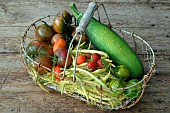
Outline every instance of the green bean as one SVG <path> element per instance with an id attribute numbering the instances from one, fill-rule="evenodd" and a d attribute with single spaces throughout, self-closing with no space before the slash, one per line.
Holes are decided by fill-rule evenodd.
<path id="1" fill-rule="evenodd" d="M 104 68 L 100 69 L 98 69 L 92 72 L 92 74 L 96 74 L 106 72 L 106 69 Z"/>
<path id="2" fill-rule="evenodd" d="M 102 86 L 107 87 L 106 85 L 97 78 L 92 74 L 89 72 L 80 68 L 76 68 L 76 70 L 83 72 L 87 74 L 91 77 L 97 82 L 101 84 Z M 69 69 L 72 70 L 74 70 L 74 68 Z"/>

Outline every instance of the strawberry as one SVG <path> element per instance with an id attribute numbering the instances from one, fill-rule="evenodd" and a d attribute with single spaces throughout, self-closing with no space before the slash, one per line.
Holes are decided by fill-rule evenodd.
<path id="1" fill-rule="evenodd" d="M 80 54 L 77 56 L 77 64 L 79 65 L 86 62 L 86 57 L 84 55 Z"/>
<path id="2" fill-rule="evenodd" d="M 103 66 L 103 64 L 101 59 L 100 58 L 97 62 L 97 64 L 101 69 Z"/>
<path id="3" fill-rule="evenodd" d="M 90 54 L 89 54 L 87 54 L 85 55 L 88 60 L 91 56 Z"/>
<path id="4" fill-rule="evenodd" d="M 87 67 L 93 71 L 97 70 L 96 69 L 96 62 L 94 61 L 90 61 L 92 62 L 88 62 Z"/>
<path id="5" fill-rule="evenodd" d="M 97 53 L 93 53 L 92 56 L 93 60 L 98 61 L 100 58 L 101 60 L 101 55 Z"/>

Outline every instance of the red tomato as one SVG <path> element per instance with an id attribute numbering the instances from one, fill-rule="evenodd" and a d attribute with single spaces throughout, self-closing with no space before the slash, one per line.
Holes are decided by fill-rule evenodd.
<path id="1" fill-rule="evenodd" d="M 55 65 L 54 71 L 58 73 L 58 74 L 55 74 L 55 78 L 59 81 L 60 81 L 60 75 L 58 75 L 64 70 L 60 70 L 61 67 L 57 65 L 56 67 Z"/>
<path id="2" fill-rule="evenodd" d="M 86 57 L 84 55 L 80 54 L 77 56 L 77 64 L 79 65 L 86 62 Z"/>
<path id="3" fill-rule="evenodd" d="M 57 40 L 57 43 L 56 41 L 53 47 L 53 52 L 54 54 L 56 50 L 57 52 L 57 49 L 61 48 L 65 48 L 66 44 L 66 41 L 63 39 L 61 38 Z"/>
<path id="4" fill-rule="evenodd" d="M 56 42 L 60 39 L 64 39 L 64 36 L 60 34 L 56 34 L 52 37 L 51 41 L 52 47 L 55 43 Z"/>

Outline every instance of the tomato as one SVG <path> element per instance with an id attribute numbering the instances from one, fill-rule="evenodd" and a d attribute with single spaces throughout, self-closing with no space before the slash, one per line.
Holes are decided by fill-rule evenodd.
<path id="1" fill-rule="evenodd" d="M 83 33 L 82 38 L 80 43 L 86 42 L 88 38 L 87 37 L 85 33 Z M 75 35 L 76 31 L 76 26 L 73 26 L 72 37 Z M 80 38 L 80 36 L 77 36 L 75 39 L 75 43 L 77 44 L 79 42 Z"/>
<path id="2" fill-rule="evenodd" d="M 97 53 L 93 53 L 92 56 L 93 60 L 96 61 L 100 60 L 101 59 L 101 55 Z"/>
<path id="3" fill-rule="evenodd" d="M 60 69 L 61 67 L 57 65 L 56 67 L 55 65 L 54 71 L 58 73 L 59 74 L 55 74 L 55 78 L 60 82 L 60 76 L 59 75 L 63 70 Z"/>
<path id="4" fill-rule="evenodd" d="M 38 63 L 39 63 L 44 66 L 51 69 L 52 67 L 52 57 L 53 55 L 52 48 L 49 47 L 48 44 L 47 44 L 42 41 L 40 41 L 34 40 L 30 42 L 27 47 L 26 50 L 27 55 L 31 58 Z M 42 67 L 39 67 L 39 65 L 31 62 L 32 61 L 28 60 L 28 58 L 24 59 L 26 60 L 26 63 L 34 67 L 37 72 L 38 70 L 39 74 L 43 74 L 46 73 L 47 70 Z"/>
<path id="5" fill-rule="evenodd" d="M 115 74 L 115 78 L 116 77 L 122 80 L 126 80 L 129 76 L 130 75 L 130 71 L 123 65 L 118 65 L 120 66 L 116 66 L 114 70 Z"/>
<path id="6" fill-rule="evenodd" d="M 79 54 L 77 57 L 77 65 L 79 65 L 86 62 L 86 58 L 85 55 Z"/>
<path id="7" fill-rule="evenodd" d="M 58 66 L 63 67 L 65 66 L 66 59 L 68 51 L 66 51 L 68 50 L 64 48 L 61 48 L 57 49 L 57 51 L 53 54 L 57 57 L 57 61 L 56 62 Z M 68 60 L 67 67 L 71 65 L 72 62 L 72 58 L 69 54 Z"/>
<path id="8" fill-rule="evenodd" d="M 55 53 L 55 50 L 56 52 L 58 48 L 65 48 L 66 44 L 66 41 L 64 39 L 60 38 L 61 39 L 58 39 L 57 43 L 56 41 L 53 47 L 53 53 Z"/>
<path id="9" fill-rule="evenodd" d="M 52 69 L 52 57 L 43 55 L 40 55 L 36 57 L 35 56 L 34 61 L 37 61 L 35 62 L 40 63 L 40 65 L 42 65 L 50 69 Z M 34 63 L 33 66 L 38 72 L 40 74 L 44 74 L 49 70 L 47 70 L 41 66 L 37 65 L 39 64 Z"/>
<path id="10" fill-rule="evenodd" d="M 56 41 L 57 42 L 59 39 L 64 39 L 64 36 L 60 34 L 56 34 L 52 37 L 51 41 L 52 47 Z"/>
<path id="11" fill-rule="evenodd" d="M 138 95 L 139 97 L 139 95 L 142 90 L 142 83 L 141 83 L 137 85 L 134 84 L 137 84 L 139 81 L 137 79 L 133 79 L 129 81 L 126 87 L 133 86 L 131 85 L 136 85 L 134 87 L 130 88 L 128 88 L 125 92 L 126 95 L 132 99 L 135 99 Z"/>
<path id="12" fill-rule="evenodd" d="M 69 12 L 68 12 L 64 10 L 65 11 L 63 11 L 56 15 L 53 21 L 53 28 L 55 32 L 60 33 L 67 33 L 69 30 L 70 32 L 71 26 L 70 24 L 72 23 L 72 17 Z"/>
<path id="13" fill-rule="evenodd" d="M 88 69 L 92 70 L 90 71 L 95 71 L 97 69 L 97 65 L 96 61 L 90 61 L 92 62 L 88 62 L 87 65 Z"/>
<path id="14" fill-rule="evenodd" d="M 52 39 L 54 32 L 53 34 L 53 29 L 51 28 L 52 27 L 46 24 L 41 24 L 43 25 L 38 26 L 35 31 L 35 35 L 37 40 L 40 40 L 45 42 L 46 43 L 50 43 L 51 41 L 51 37 Z"/>
<path id="15" fill-rule="evenodd" d="M 114 90 L 115 89 L 124 87 L 122 85 L 122 81 L 118 79 L 114 79 L 110 82 L 109 87 L 113 89 L 113 92 L 118 93 L 116 94 L 121 94 L 125 91 L 121 90 Z"/>
<path id="16" fill-rule="evenodd" d="M 30 42 L 27 47 L 26 50 L 27 55 L 31 57 L 32 58 L 33 58 L 39 55 L 47 55 L 52 56 L 53 54 L 52 48 L 49 47 L 49 45 L 41 41 L 35 40 L 34 40 Z"/>

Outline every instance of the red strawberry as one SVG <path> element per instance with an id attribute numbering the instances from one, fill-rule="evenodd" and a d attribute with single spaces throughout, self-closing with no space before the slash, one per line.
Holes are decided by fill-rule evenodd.
<path id="1" fill-rule="evenodd" d="M 87 54 L 85 55 L 88 60 L 91 56 L 90 54 L 89 54 Z"/>
<path id="2" fill-rule="evenodd" d="M 92 56 L 93 60 L 97 61 L 97 60 L 101 59 L 101 55 L 97 53 L 93 53 Z"/>
<path id="3" fill-rule="evenodd" d="M 86 57 L 84 55 L 80 54 L 79 54 L 77 58 L 77 64 L 79 65 L 85 62 L 86 62 Z"/>
<path id="4" fill-rule="evenodd" d="M 94 61 L 90 61 L 92 62 L 88 62 L 87 67 L 93 71 L 97 70 L 96 69 L 96 62 Z"/>
<path id="5" fill-rule="evenodd" d="M 100 58 L 97 62 L 97 64 L 101 69 L 103 66 L 103 64 L 101 59 Z"/>

